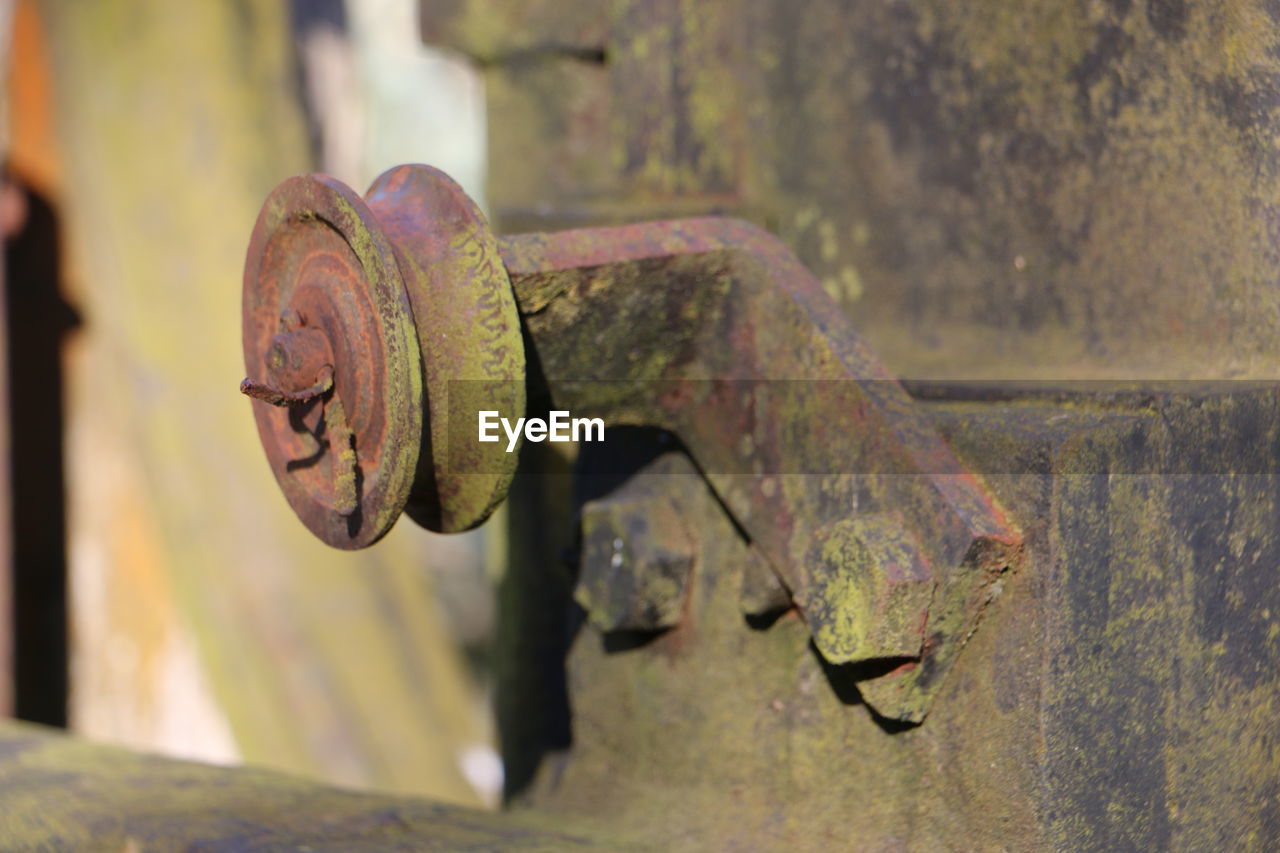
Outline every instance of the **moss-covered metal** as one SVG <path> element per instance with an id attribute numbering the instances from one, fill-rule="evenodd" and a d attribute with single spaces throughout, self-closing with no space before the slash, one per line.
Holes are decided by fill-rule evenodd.
<path id="1" fill-rule="evenodd" d="M 573 633 L 564 674 L 572 707 L 571 751 L 545 751 L 540 773 L 517 791 L 520 801 L 564 815 L 608 814 L 618 828 L 666 849 L 1270 850 L 1280 836 L 1280 748 L 1274 714 L 1280 706 L 1280 586 L 1274 582 L 1280 551 L 1276 442 L 1280 439 L 1280 394 L 1273 388 L 1187 388 L 1141 393 L 1074 389 L 991 393 L 968 386 L 918 388 L 919 404 L 971 470 L 980 471 L 1027 533 L 1025 560 L 991 586 L 984 621 L 958 656 L 921 726 L 905 726 L 881 719 L 867 707 L 865 666 L 826 664 L 794 610 L 769 619 L 743 618 L 738 600 L 753 563 L 752 550 L 709 488 L 694 477 L 682 486 L 686 522 L 699 532 L 690 595 L 677 628 L 636 638 L 580 626 Z M 516 564 L 532 584 L 548 566 Z"/>
<path id="2" fill-rule="evenodd" d="M 55 850 L 102 850 L 156 853 L 163 851 L 375 851 L 510 851 L 622 850 L 638 849 L 601 833 L 592 823 L 525 815 L 502 815 L 381 794 L 345 791 L 271 771 L 243 768 L 224 768 L 170 760 L 76 740 L 35 727 L 3 722 L 0 726 L 0 848 L 15 853 Z"/>
<path id="3" fill-rule="evenodd" d="M 523 349 L 518 335 L 517 302 L 554 404 L 578 415 L 667 428 L 678 434 L 810 624 L 817 647 L 835 665 L 894 659 L 900 664 L 868 698 L 884 716 L 919 722 L 951 662 L 980 619 L 990 583 L 1017 561 L 1020 537 L 1001 510 L 920 416 L 905 393 L 856 335 L 831 298 L 776 238 L 742 221 L 710 218 L 494 239 L 474 205 L 448 178 L 426 166 L 397 167 L 373 184 L 369 208 L 340 183 L 310 177 L 290 179 L 269 197 L 254 233 L 245 272 L 245 354 L 249 372 L 268 373 L 280 316 L 310 314 L 332 340 L 334 394 L 362 403 L 352 418 L 361 514 L 345 516 L 332 505 L 334 476 L 315 478 L 315 458 L 344 459 L 331 451 L 339 434 L 325 402 L 328 454 L 311 446 L 322 432 L 259 403 L 255 411 L 273 470 L 306 523 L 328 544 L 363 548 L 389 528 L 406 504 L 415 459 L 418 520 L 438 529 L 457 530 L 479 522 L 504 497 L 517 456 L 471 431 L 482 409 L 524 414 Z M 581 588 L 599 625 L 621 627 L 630 609 L 647 610 L 641 590 L 664 575 L 639 560 L 613 582 L 627 605 L 590 582 Z M 428 383 L 424 395 L 388 316 L 405 326 L 409 303 Z M 360 268 L 329 261 L 332 245 L 356 247 Z M 339 232 L 319 243 L 306 223 L 317 216 Z M 944 619 L 928 618 L 935 587 L 942 589 Z M 336 193 L 354 213 L 344 218 L 328 198 Z M 586 525 L 592 547 L 607 524 Z M 621 559 L 626 537 L 608 535 L 616 554 Z M 680 609 L 674 598 L 662 625 Z"/>
<path id="4" fill-rule="evenodd" d="M 291 324 L 319 332 L 327 342 L 332 387 L 326 394 L 290 407 L 277 407 L 264 400 L 254 400 L 254 417 L 273 474 L 301 521 L 327 545 L 352 549 L 368 546 L 388 533 L 408 499 L 418 461 L 424 424 L 423 382 L 414 317 L 392 246 L 363 200 L 339 181 L 319 175 L 293 177 L 276 188 L 264 203 L 247 251 L 243 292 L 243 341 L 245 369 L 250 379 L 265 379 L 273 372 L 269 357 L 278 351 L 277 333 Z M 315 382 L 319 375 L 303 377 L 302 388 Z"/>
<path id="5" fill-rule="evenodd" d="M 298 516 L 325 543 L 347 549 L 365 548 L 382 537 L 405 510 L 424 527 L 440 532 L 461 532 L 482 523 L 504 499 L 518 457 L 499 444 L 478 443 L 473 436 L 476 411 L 489 408 L 508 418 L 524 416 L 524 349 L 514 299 L 495 239 L 479 209 L 449 177 L 431 167 L 406 164 L 383 173 L 367 192 L 368 204 L 342 183 L 324 176 L 299 176 L 283 182 L 268 198 L 252 234 L 244 274 L 244 353 L 248 378 L 240 390 L 258 399 L 254 412 L 272 470 Z M 301 398 L 250 380 L 272 375 L 271 357 L 286 346 L 300 347 L 298 325 L 326 338 L 332 387 L 314 392 L 315 372 L 302 376 L 293 390 L 307 389 Z"/>
<path id="6" fill-rule="evenodd" d="M 837 662 L 921 657 L 930 608 L 936 586 L 932 567 L 898 515 L 890 513 L 850 517 L 837 522 L 814 537 L 814 544 L 808 555 L 816 589 L 814 610 L 829 609 L 829 615 L 809 617 L 815 628 L 815 644 Z"/>
<path id="7" fill-rule="evenodd" d="M 507 646 L 540 695 L 558 692 L 563 754 L 539 776 L 538 758 L 555 744 L 544 727 L 534 746 L 508 741 L 530 763 L 517 792 L 542 808 L 578 817 L 607 813 L 618 834 L 679 850 L 710 846 L 936 848 L 972 838 L 982 847 L 1105 849 L 1134 846 L 1267 849 L 1278 836 L 1274 800 L 1280 764 L 1273 722 L 1278 601 L 1274 576 L 1280 396 L 1273 384 L 1057 390 L 913 383 L 914 398 L 887 374 L 823 291 L 775 238 L 734 220 L 699 219 L 506 238 L 498 243 L 539 369 L 529 378 L 547 404 L 676 432 L 693 460 L 679 479 L 681 517 L 663 523 L 691 530 L 677 584 L 662 576 L 656 593 L 619 534 L 610 541 L 619 572 L 600 585 L 596 565 L 582 565 L 580 594 L 603 638 L 569 618 L 559 626 L 576 634 L 561 676 L 554 660 L 529 661 Z M 1199 688 L 1210 688 L 1251 709 L 1224 737 L 1187 729 L 1213 712 Z M 766 560 L 796 607 L 786 610 L 760 605 L 760 557 Z M 603 557 L 588 523 L 578 560 Z M 1181 716 L 1185 696 L 1200 696 L 1199 718 Z M 507 599 L 517 626 L 521 609 L 548 603 Z M 612 592 L 647 618 L 635 622 Z M 1230 761 L 1236 788 L 1218 769 Z"/>
<path id="8" fill-rule="evenodd" d="M 1280 18 L 1264 0 L 949 3 L 822 0 L 631 0 L 583 5 L 533 0 L 496 5 L 486 0 L 422 3 L 425 39 L 472 54 L 486 70 L 492 175 L 490 207 L 501 230 L 541 230 L 683 215 L 734 213 L 781 236 L 896 374 L 912 379 L 1121 378 L 1139 387 L 1173 377 L 1273 377 L 1278 366 L 1275 210 Z M 989 566 L 987 617 L 953 667 L 927 721 L 918 728 L 879 727 L 858 703 L 878 684 L 856 668 L 820 666 L 789 615 L 761 634 L 746 629 L 716 580 L 696 579 L 690 623 L 635 649 L 579 632 L 570 661 L 574 756 L 508 735 L 508 755 L 544 755 L 543 776 L 512 795 L 565 810 L 619 811 L 637 826 L 659 813 L 671 845 L 833 849 L 1271 849 L 1280 837 L 1277 707 L 1275 392 L 1262 387 L 1127 394 L 916 386 L 955 452 L 991 486 L 1027 535 L 1025 561 L 1016 573 Z M 756 624 L 777 606 L 751 547 L 723 560 L 744 565 L 740 598 Z M 822 676 L 852 708 L 823 692 Z"/>
<path id="9" fill-rule="evenodd" d="M 429 166 L 407 165 L 390 169 L 376 180 L 366 194 L 371 208 L 394 245 L 417 329 L 425 390 L 424 449 L 406 511 L 419 524 L 439 532 L 459 532 L 484 522 L 505 497 L 519 457 L 501 443 L 483 444 L 474 441 L 475 419 L 464 415 L 488 408 L 504 417 L 519 418 L 525 411 L 525 352 L 516 307 L 494 234 L 477 206 L 450 177 Z"/>
<path id="10" fill-rule="evenodd" d="M 694 533 L 686 527 L 681 494 L 698 474 L 685 454 L 669 452 L 629 478 L 625 484 L 605 498 L 588 502 L 581 509 L 578 579 L 573 598 L 585 609 L 589 621 L 603 631 L 651 631 L 675 627 L 683 614 L 695 554 Z"/>
<path id="11" fill-rule="evenodd" d="M 813 629 L 815 641 L 829 661 L 839 664 L 896 658 L 900 667 L 877 673 L 884 685 L 869 698 L 885 717 L 921 721 L 948 667 L 981 618 L 989 586 L 1018 560 L 1020 535 L 980 483 L 966 472 L 819 285 L 776 238 L 741 221 L 710 218 L 510 237 L 499 242 L 551 399 L 580 415 L 604 414 L 610 423 L 661 426 L 678 434 L 737 522 L 747 531 Z M 860 562 L 838 542 L 850 517 L 891 513 L 921 552 L 912 562 L 914 618 L 903 616 L 875 582 L 855 590 L 843 581 Z M 872 565 L 900 564 L 896 537 L 877 537 Z M 923 618 L 939 585 L 938 618 Z M 849 557 L 837 567 L 824 557 Z"/>
<path id="12" fill-rule="evenodd" d="M 1280 123 L 1275 100 L 1280 22 L 1265 0 L 1106 0 L 1000 0 L 980 4 L 827 0 L 619 0 L 609 3 L 455 1 L 422 3 L 426 39 L 474 55 L 487 70 L 492 207 L 500 230 L 535 229 L 722 212 L 748 217 L 779 235 L 817 275 L 895 371 L 904 376 L 1161 376 L 1267 375 L 1280 361 L 1273 330 L 1280 316 L 1274 207 L 1280 176 L 1274 138 Z"/>

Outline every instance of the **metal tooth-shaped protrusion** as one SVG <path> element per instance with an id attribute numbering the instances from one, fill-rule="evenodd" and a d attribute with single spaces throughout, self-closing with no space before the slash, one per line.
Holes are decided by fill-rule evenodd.
<path id="1" fill-rule="evenodd" d="M 574 598 L 587 610 L 589 621 L 603 631 L 632 630 L 660 630 L 677 626 L 683 610 L 695 554 L 695 544 L 681 522 L 679 510 L 670 498 L 659 494 L 629 494 L 623 493 L 586 503 L 581 510 L 581 572 Z"/>
<path id="2" fill-rule="evenodd" d="M 804 609 L 817 649 L 832 663 L 850 663 L 877 659 L 918 657 L 922 650 L 928 616 L 936 584 L 933 572 L 920 547 L 897 514 L 877 514 L 839 521 L 819 532 L 811 553 L 812 585 L 805 595 Z"/>
<path id="3" fill-rule="evenodd" d="M 780 613 L 790 608 L 793 604 L 790 593 L 783 584 L 770 564 L 757 547 L 753 546 L 748 550 L 748 558 L 743 568 L 742 586 L 739 600 L 742 612 L 748 617 L 763 617 Z"/>

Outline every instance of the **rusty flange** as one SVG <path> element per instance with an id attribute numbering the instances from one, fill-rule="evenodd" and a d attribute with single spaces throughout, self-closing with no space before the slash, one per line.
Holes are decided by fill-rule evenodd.
<path id="1" fill-rule="evenodd" d="M 440 172 L 423 166 L 401 166 L 381 176 L 370 190 L 368 205 L 344 184 L 321 175 L 287 179 L 268 197 L 255 227 L 246 260 L 243 302 L 243 340 L 248 380 L 241 386 L 252 398 L 260 437 L 282 491 L 303 523 L 327 544 L 348 549 L 368 546 L 386 533 L 407 506 L 414 520 L 437 531 L 464 530 L 481 522 L 504 497 L 515 463 L 515 454 L 484 456 L 449 450 L 450 390 L 456 407 L 463 403 L 520 416 L 524 405 L 524 352 L 513 296 L 486 221 L 460 188 Z"/>
<path id="2" fill-rule="evenodd" d="M 406 511 L 420 525 L 443 533 L 468 529 L 485 520 L 504 498 L 519 457 L 501 444 L 476 443 L 476 412 L 487 408 L 512 417 L 523 416 L 525 407 L 525 352 L 514 296 L 494 235 L 476 205 L 451 178 L 438 170 L 421 164 L 393 167 L 378 178 L 366 194 L 369 206 L 394 246 L 413 311 L 422 356 L 428 417 L 422 446 L 432 451 L 422 457 Z"/>
<path id="3" fill-rule="evenodd" d="M 304 395 L 298 400 L 258 400 L 253 403 L 259 434 L 272 469 L 288 501 L 305 525 L 328 545 L 357 549 L 373 543 L 389 529 L 407 500 L 417 462 L 422 421 L 422 380 L 412 315 L 391 245 L 362 200 L 345 185 L 323 176 L 300 176 L 285 181 L 267 198 L 253 233 L 246 261 L 243 296 L 243 342 L 247 375 L 283 394 Z M 312 356 L 317 332 L 329 350 L 318 363 Z M 324 388 L 319 371 L 327 366 L 333 387 Z"/>

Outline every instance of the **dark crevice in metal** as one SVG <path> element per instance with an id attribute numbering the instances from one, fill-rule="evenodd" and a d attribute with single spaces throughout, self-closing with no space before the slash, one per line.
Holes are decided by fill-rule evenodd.
<path id="1" fill-rule="evenodd" d="M 795 612 L 795 606 L 790 607 L 782 607 L 762 614 L 744 614 L 744 622 L 752 629 L 758 631 L 765 631 L 769 629 L 786 614 Z"/>
<path id="2" fill-rule="evenodd" d="M 617 654 L 641 649 L 648 646 L 671 629 L 660 629 L 658 630 L 621 630 L 604 633 L 601 638 L 602 648 L 609 654 Z"/>
<path id="3" fill-rule="evenodd" d="M 880 715 L 864 700 L 858 687 L 858 682 L 881 677 L 904 665 L 915 661 L 910 658 L 896 658 L 873 660 L 847 664 L 833 664 L 826 660 L 814 644 L 810 641 L 810 651 L 818 661 L 835 695 L 846 705 L 864 705 L 874 721 L 886 733 L 893 734 L 918 727 L 919 723 L 889 718 Z"/>
<path id="4" fill-rule="evenodd" d="M 547 61 L 566 60 L 591 65 L 607 65 L 609 61 L 607 50 L 603 47 L 588 47 L 572 45 L 550 44 L 541 44 L 486 56 L 470 54 L 468 58 L 483 70 L 503 66 L 509 67 L 534 64 Z"/>
<path id="5" fill-rule="evenodd" d="M 504 798 L 511 803 L 529 792 L 544 762 L 553 765 L 573 744 L 572 713 L 565 659 L 585 621 L 582 609 L 572 601 L 573 570 L 560 559 L 573 535 L 572 517 L 564 515 L 572 475 L 560 456 L 546 445 L 525 443 L 520 451 L 522 463 L 510 487 L 509 539 L 522 545 L 513 551 L 498 590 L 499 614 L 495 644 L 496 706 L 499 739 L 504 766 Z M 532 467 L 546 473 L 527 473 L 525 461 L 534 461 Z M 558 458 L 562 463 L 557 473 L 552 469 Z"/>

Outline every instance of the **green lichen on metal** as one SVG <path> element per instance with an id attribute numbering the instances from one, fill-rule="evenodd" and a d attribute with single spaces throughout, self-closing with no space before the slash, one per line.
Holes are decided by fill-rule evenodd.
<path id="1" fill-rule="evenodd" d="M 988 540 L 974 543 L 958 567 L 947 576 L 947 581 L 934 592 L 925 631 L 924 652 L 920 661 L 912 661 L 894 670 L 863 682 L 858 688 L 868 704 L 881 711 L 882 715 L 906 722 L 919 723 L 924 720 L 936 696 L 943 686 L 943 676 L 976 632 L 988 611 L 1002 595 L 1008 575 L 1023 568 L 1024 557 L 1023 548 L 1009 548 Z"/>
<path id="2" fill-rule="evenodd" d="M 291 177 L 272 192 L 283 204 L 269 199 L 253 230 L 245 263 L 243 313 L 245 370 L 253 377 L 265 375 L 264 359 L 283 316 L 290 312 L 319 330 L 328 338 L 335 373 L 334 392 L 319 405 L 320 422 L 334 437 L 321 461 L 329 475 L 317 476 L 310 465 L 299 465 L 296 447 L 298 432 L 294 414 L 255 403 L 254 414 L 273 473 L 300 519 L 327 544 L 344 548 L 362 548 L 381 538 L 397 520 L 409 496 L 419 457 L 423 417 L 423 385 L 417 333 L 394 249 L 367 206 L 350 188 L 326 176 Z M 357 474 L 351 465 L 340 465 L 338 417 L 349 426 L 358 467 L 359 500 L 352 502 L 349 478 Z M 331 406 L 339 400 L 342 413 Z"/>
<path id="3" fill-rule="evenodd" d="M 988 492 L 966 472 L 812 277 L 776 238 L 740 220 L 703 218 L 509 238 L 502 243 L 506 265 L 555 405 L 608 418 L 609 423 L 660 426 L 678 434 L 733 516 L 765 555 L 834 663 L 915 658 L 925 649 L 928 662 L 896 671 L 893 688 L 877 691 L 871 701 L 882 715 L 921 720 L 940 680 L 981 616 L 992 575 L 966 567 L 971 552 L 980 552 L 1001 571 L 1010 566 L 1020 536 Z M 899 538 L 864 530 L 866 558 L 837 565 L 812 546 L 840 533 L 853 515 L 888 514 L 919 544 L 920 556 L 903 562 Z M 947 611 L 947 631 L 928 627 L 926 615 L 935 582 L 962 603 Z"/>
<path id="4" fill-rule="evenodd" d="M 572 755 L 561 765 L 548 758 L 545 774 L 523 793 L 540 809 L 558 814 L 607 813 L 622 832 L 637 832 L 658 848 L 680 850 L 741 846 L 769 849 L 899 846 L 927 849 L 961 836 L 979 846 L 997 839 L 1015 846 L 1032 840 L 1035 830 L 1025 803 L 1001 789 L 987 814 L 1014 819 L 1005 835 L 975 830 L 965 819 L 971 794 L 955 793 L 956 809 L 937 808 L 936 798 L 952 799 L 949 785 L 982 766 L 990 779 L 993 756 L 970 736 L 957 743 L 953 714 L 986 712 L 982 697 L 963 697 L 919 729 L 886 734 L 858 698 L 856 683 L 863 673 L 825 664 L 809 641 L 809 629 L 793 611 L 766 622 L 745 622 L 738 607 L 742 569 L 750 563 L 750 551 L 709 489 L 695 481 L 684 485 L 685 521 L 700 533 L 691 597 L 680 625 L 640 646 L 584 628 L 577 634 L 568 661 L 568 684 L 574 707 Z M 1013 730 L 1013 721 L 992 717 L 984 733 Z M 1016 792 L 1034 776 L 1022 780 L 1005 775 L 1002 782 Z M 941 772 L 947 776 L 921 791 L 917 782 Z M 941 749 L 950 757 L 939 766 L 930 755 Z"/>
<path id="5" fill-rule="evenodd" d="M 960 839 L 974 849 L 1114 849 L 1126 847 L 1268 850 L 1275 840 L 1274 798 L 1280 767 L 1273 715 L 1280 693 L 1274 637 L 1280 615 L 1273 568 L 1280 546 L 1273 521 L 1280 498 L 1272 452 L 1280 422 L 1280 395 L 1273 390 L 1207 389 L 1153 393 L 1027 390 L 993 400 L 961 388 L 951 397 L 921 403 L 969 467 L 981 474 L 1027 531 L 1026 548 L 1016 569 L 999 572 L 979 554 L 972 567 L 996 573 L 982 593 L 991 599 L 937 691 L 927 720 L 915 727 L 876 718 L 863 701 L 885 675 L 868 666 L 826 664 L 809 642 L 809 628 L 792 612 L 772 620 L 744 622 L 737 599 L 751 553 L 709 491 L 690 491 L 686 520 L 700 535 L 691 599 L 680 626 L 638 647 L 581 629 L 568 657 L 567 680 L 574 711 L 571 758 L 548 767 L 522 794 L 540 808 L 568 815 L 608 813 L 623 828 L 671 850 L 719 846 L 949 849 Z"/>
<path id="6" fill-rule="evenodd" d="M 1078 396 L 1058 411 L 1072 415 L 1056 422 L 1034 403 L 980 417 L 991 426 L 979 432 L 944 427 L 966 456 L 974 441 L 996 449 L 1020 444 L 1032 464 L 1035 446 L 1015 437 L 1034 418 L 1057 450 L 1049 459 L 1061 474 L 1036 496 L 1026 488 L 1029 478 L 1010 474 L 989 479 L 1019 484 L 1025 497 L 1016 503 L 1047 518 L 1047 529 L 1036 537 L 1057 556 L 1039 572 L 1049 583 L 1042 655 L 1047 672 L 1039 688 L 1047 771 L 1043 782 L 1048 838 L 1057 848 L 1110 849 L 1131 845 L 1197 849 L 1222 845 L 1260 850 L 1274 843 L 1273 795 L 1280 759 L 1257 709 L 1277 702 L 1275 646 L 1265 641 L 1275 621 L 1274 555 L 1279 547 L 1273 521 L 1277 495 L 1273 447 L 1277 424 L 1276 392 L 1241 385 L 1152 395 L 1132 393 L 1095 408 Z M 1074 422 L 1088 428 L 1062 430 L 1059 425 Z"/>
<path id="7" fill-rule="evenodd" d="M 259 769 L 225 768 L 170 760 L 74 740 L 41 729 L 8 723 L 0 725 L 0 846 L 9 851 L 74 850 L 169 851 L 197 849 L 253 851 L 299 850 L 320 851 L 415 851 L 635 849 L 600 833 L 595 826 L 523 815 L 500 815 L 394 796 L 346 791 Z"/>
<path id="8" fill-rule="evenodd" d="M 525 361 L 518 314 L 494 235 L 480 210 L 448 176 L 426 165 L 394 167 L 376 179 L 366 195 L 382 229 L 394 243 L 408 301 L 412 306 L 425 385 L 426 432 L 421 438 L 425 455 L 420 461 L 407 512 L 420 524 L 439 532 L 456 532 L 480 525 L 503 500 L 518 458 L 499 443 L 483 444 L 475 442 L 476 412 L 493 409 L 512 419 L 525 415 Z"/>
<path id="9" fill-rule="evenodd" d="M 500 60 L 489 65 L 491 156 L 511 179 L 492 183 L 499 227 L 607 222 L 701 212 L 736 212 L 779 232 L 900 376 L 945 378 L 1269 376 L 1277 365 L 1275 259 L 1277 16 L 1262 2 L 943 3 L 625 2 L 613 3 L 604 67 L 545 58 L 535 71 Z M 565 811 L 610 811 L 635 826 L 660 813 L 667 843 L 910 849 L 1269 849 L 1277 837 L 1275 506 L 1273 394 L 1040 394 L 1024 388 L 1021 395 L 930 403 L 937 425 L 1027 532 L 1025 551 L 1003 554 L 970 547 L 945 597 L 964 604 L 935 614 L 960 649 L 923 726 L 877 725 L 862 708 L 837 705 L 823 687 L 853 705 L 890 686 L 893 674 L 817 663 L 792 615 L 755 634 L 718 598 L 725 576 L 696 584 L 690 623 L 636 650 L 579 634 L 570 661 L 575 751 L 555 787 L 535 788 L 532 800 Z M 747 503 L 726 493 L 725 505 L 738 517 Z M 490 44 L 515 37 L 494 27 Z M 542 290 L 539 311 L 557 299 Z"/>
<path id="10" fill-rule="evenodd" d="M 579 33 L 578 10 L 570 4 L 517 3 L 485 28 L 494 204 L 500 229 L 547 223 L 597 223 L 705 212 L 737 212 L 779 233 L 846 309 L 897 373 L 910 376 L 1043 376 L 1148 374 L 1153 377 L 1264 375 L 1280 360 L 1271 332 L 1280 316 L 1270 224 L 1280 172 L 1271 141 L 1280 118 L 1271 100 L 1280 27 L 1264 2 L 996 3 L 973 9 L 939 1 L 912 5 L 818 0 L 799 10 L 783 0 L 617 3 L 606 9 L 611 26 L 589 28 L 603 46 L 603 64 L 545 51 L 532 65 L 516 58 L 535 11 L 540 32 Z M 426 8 L 438 24 L 428 36 L 475 53 L 476 30 L 446 22 L 481 20 L 483 3 Z"/>
<path id="11" fill-rule="evenodd" d="M 881 658 L 919 658 L 936 584 L 931 567 L 899 515 L 877 514 L 844 519 L 816 533 L 810 561 L 815 580 L 806 619 L 812 628 L 815 643 L 827 661 L 837 664 Z"/>

